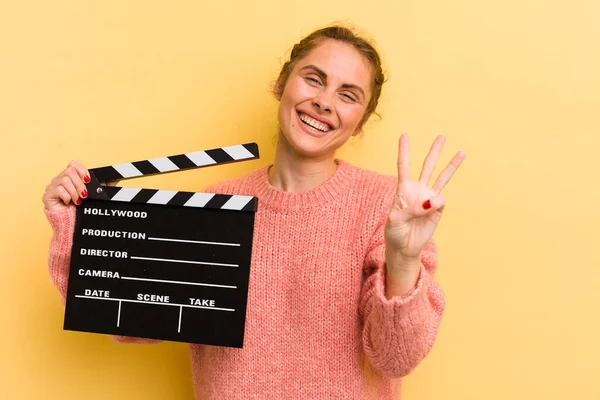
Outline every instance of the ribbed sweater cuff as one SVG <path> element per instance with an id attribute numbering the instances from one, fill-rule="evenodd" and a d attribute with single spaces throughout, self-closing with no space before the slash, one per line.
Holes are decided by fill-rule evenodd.
<path id="1" fill-rule="evenodd" d="M 377 275 L 374 284 L 374 294 L 381 305 L 384 315 L 390 315 L 396 320 L 404 318 L 408 314 L 418 308 L 426 306 L 426 281 L 427 273 L 423 265 L 421 265 L 418 278 L 414 287 L 406 294 L 402 296 L 395 296 L 390 299 L 386 298 L 386 269 L 382 268 L 377 271 Z"/>
<path id="2" fill-rule="evenodd" d="M 44 209 L 45 214 L 53 230 L 53 236 L 50 245 L 48 260 L 48 265 L 49 271 L 52 281 L 60 293 L 63 303 L 65 302 L 68 284 L 70 261 L 76 213 L 75 207 L 68 207 L 67 209 L 55 211 L 51 211 Z"/>
<path id="3" fill-rule="evenodd" d="M 69 208 L 54 211 L 48 210 L 44 208 L 44 212 L 52 228 L 55 235 L 61 234 L 65 231 L 73 232 L 75 222 L 76 212 L 75 207 L 67 207 Z"/>

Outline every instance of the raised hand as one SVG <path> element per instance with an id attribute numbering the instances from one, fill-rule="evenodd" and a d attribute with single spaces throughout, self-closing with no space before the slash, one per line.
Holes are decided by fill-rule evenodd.
<path id="1" fill-rule="evenodd" d="M 387 221 L 385 229 L 386 257 L 388 270 L 393 269 L 395 274 L 405 272 L 413 275 L 418 272 L 418 267 L 422 250 L 431 238 L 440 221 L 446 202 L 441 192 L 465 158 L 465 153 L 461 151 L 456 154 L 437 178 L 433 186 L 429 188 L 429 183 L 446 139 L 442 136 L 438 136 L 434 141 L 426 158 L 418 181 L 412 181 L 410 175 L 410 165 L 409 140 L 407 135 L 401 135 L 399 142 L 398 165 L 398 183 L 395 197 Z"/>

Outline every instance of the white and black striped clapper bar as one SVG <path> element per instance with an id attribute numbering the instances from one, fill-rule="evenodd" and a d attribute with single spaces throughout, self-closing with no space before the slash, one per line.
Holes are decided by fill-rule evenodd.
<path id="1" fill-rule="evenodd" d="M 69 330 L 243 348 L 243 342 L 255 212 L 258 200 L 252 196 L 106 186 L 107 182 L 255 159 L 259 157 L 258 146 L 254 143 L 239 145 L 90 169 L 90 181 L 87 185 L 88 196 L 77 209 L 64 322 L 64 329 Z"/>

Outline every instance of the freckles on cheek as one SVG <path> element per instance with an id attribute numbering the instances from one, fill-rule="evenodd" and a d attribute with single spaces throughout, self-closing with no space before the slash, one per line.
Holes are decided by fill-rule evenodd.
<path id="1" fill-rule="evenodd" d="M 360 109 L 353 110 L 353 112 L 346 116 L 346 120 L 351 122 L 354 127 L 357 127 L 364 115 L 365 111 L 365 109 L 361 107 Z"/>

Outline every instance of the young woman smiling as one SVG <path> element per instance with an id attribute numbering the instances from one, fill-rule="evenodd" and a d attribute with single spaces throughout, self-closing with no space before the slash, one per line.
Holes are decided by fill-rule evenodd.
<path id="1" fill-rule="evenodd" d="M 335 152 L 352 136 L 358 134 L 376 108 L 384 80 L 380 59 L 374 47 L 348 29 L 334 26 L 313 32 L 293 47 L 290 60 L 284 65 L 273 91 L 279 102 L 279 132 L 274 163 L 242 177 L 206 188 L 207 192 L 258 196 L 260 205 L 256 215 L 244 349 L 190 345 L 196 398 L 325 399 L 400 398 L 400 379 L 416 367 L 432 348 L 444 308 L 444 297 L 433 277 L 438 262 L 432 237 L 442 215 L 445 201 L 442 191 L 466 155 L 459 151 L 430 187 L 430 180 L 446 138 L 436 137 L 417 181 L 411 180 L 408 136 L 399 139 L 398 177 L 389 177 L 361 169 L 335 158 Z M 74 161 L 48 185 L 43 198 L 46 214 L 54 230 L 49 259 L 50 277 L 65 298 L 76 206 L 87 195 L 84 184 L 89 174 L 84 166 Z M 118 342 L 139 343 L 155 342 L 139 338 L 114 337 Z"/>

